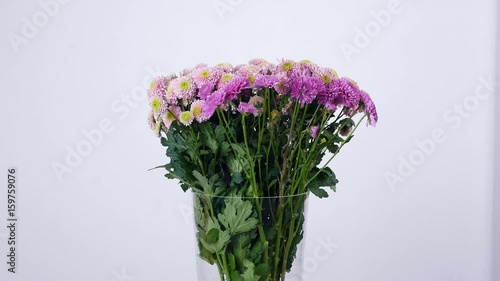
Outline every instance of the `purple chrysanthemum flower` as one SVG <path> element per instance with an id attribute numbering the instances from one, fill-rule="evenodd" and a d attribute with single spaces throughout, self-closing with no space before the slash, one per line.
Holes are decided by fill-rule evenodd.
<path id="1" fill-rule="evenodd" d="M 199 90 L 198 93 L 198 97 L 201 99 L 205 99 L 213 92 L 214 86 L 215 84 L 212 82 L 208 82 L 201 85 Z"/>
<path id="2" fill-rule="evenodd" d="M 258 111 L 257 109 L 252 103 L 240 102 L 240 103 L 237 109 L 239 113 L 250 113 L 256 116 L 258 115 Z"/>
<path id="3" fill-rule="evenodd" d="M 223 89 L 219 89 L 207 97 L 203 106 L 203 111 L 208 119 L 209 118 L 215 113 L 215 112 L 217 108 L 223 104 L 226 96 L 225 92 Z"/>
<path id="4" fill-rule="evenodd" d="M 301 105 L 310 104 L 316 97 L 318 93 L 325 91 L 325 87 L 322 81 L 318 77 L 312 76 L 304 76 L 303 72 L 295 71 L 291 74 L 290 86 L 291 88 L 290 96 L 297 99 Z"/>
<path id="5" fill-rule="evenodd" d="M 231 81 L 227 83 L 223 89 L 226 95 L 224 100 L 224 104 L 231 101 L 237 97 L 237 94 L 241 92 L 241 91 L 249 86 L 249 82 L 246 76 L 238 75 L 240 76 L 235 76 Z"/>
<path id="6" fill-rule="evenodd" d="M 319 126 L 313 126 L 311 129 L 311 136 L 314 140 L 318 135 L 319 131 Z"/>
<path id="7" fill-rule="evenodd" d="M 257 88 L 263 88 L 261 87 L 268 88 L 272 88 L 276 86 L 279 82 L 279 78 L 277 76 L 273 75 L 260 75 L 256 76 L 254 81 L 253 86 Z"/>
<path id="8" fill-rule="evenodd" d="M 368 125 L 375 126 L 378 121 L 378 115 L 375 104 L 373 102 L 369 95 L 365 92 L 361 90 L 360 91 L 360 101 L 363 103 L 364 107 L 364 112 L 369 115 L 368 116 Z"/>
<path id="9" fill-rule="evenodd" d="M 333 81 L 330 85 L 329 89 L 330 93 L 333 97 L 333 104 L 337 105 L 341 104 L 347 107 L 353 108 L 357 108 L 358 104 L 359 104 L 360 98 L 359 88 L 352 83 L 352 82 L 345 78 L 341 78 Z"/>

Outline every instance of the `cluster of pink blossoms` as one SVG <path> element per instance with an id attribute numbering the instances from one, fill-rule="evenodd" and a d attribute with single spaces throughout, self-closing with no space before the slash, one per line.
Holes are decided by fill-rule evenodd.
<path id="1" fill-rule="evenodd" d="M 358 112 L 365 112 L 368 116 L 368 124 L 375 126 L 378 119 L 376 108 L 368 94 L 359 88 L 355 82 L 348 78 L 339 78 L 336 72 L 330 68 L 324 68 L 308 61 L 281 60 L 278 64 L 273 64 L 261 59 L 253 59 L 247 64 L 235 66 L 228 64 L 221 64 L 211 67 L 201 63 L 192 69 L 183 70 L 179 76 L 174 75 L 158 77 L 151 83 L 149 94 L 151 109 L 149 120 L 150 126 L 158 133 L 162 128 L 166 133 L 174 121 L 189 127 L 194 122 L 203 122 L 209 120 L 215 113 L 218 108 L 258 116 L 260 106 L 264 101 L 261 90 L 265 88 L 274 89 L 278 94 L 278 99 L 282 96 L 289 96 L 290 102 L 297 101 L 303 106 L 307 104 L 317 103 L 332 111 L 342 108 L 347 109 L 348 114 L 353 115 Z M 280 110 L 285 114 L 287 106 Z M 241 97 L 245 93 L 245 102 Z"/>

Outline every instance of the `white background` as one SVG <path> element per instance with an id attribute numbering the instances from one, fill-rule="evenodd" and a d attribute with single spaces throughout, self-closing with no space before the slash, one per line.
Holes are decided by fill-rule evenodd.
<path id="1" fill-rule="evenodd" d="M 39 281 L 126 281 L 195 280 L 195 244 L 189 216 L 190 197 L 182 192 L 176 182 L 166 180 L 161 171 L 146 171 L 166 161 L 163 148 L 146 125 L 148 103 L 141 91 L 143 80 L 151 80 L 151 69 L 170 74 L 204 61 L 212 65 L 224 61 L 237 64 L 259 56 L 275 63 L 278 58 L 306 59 L 335 68 L 340 75 L 352 77 L 371 95 L 378 107 L 380 122 L 376 128 L 361 127 L 353 140 L 331 165 L 340 180 L 338 192 L 327 199 L 310 199 L 305 253 L 307 280 L 366 281 L 492 281 L 492 215 L 494 128 L 493 94 L 474 105 L 474 94 L 482 76 L 486 79 L 494 74 L 496 20 L 494 0 L 459 1 L 401 0 L 395 4 L 398 8 L 383 25 L 375 22 L 374 15 L 388 9 L 389 0 L 324 1 L 204 0 L 176 1 L 99 1 L 61 0 L 45 12 L 40 4 L 50 2 L 4 0 L 0 4 L 0 93 L 0 174 L 6 179 L 7 167 L 18 167 L 18 245 L 16 274 L 7 273 L 6 183 L 0 183 L 0 280 Z M 67 161 L 68 153 L 87 141 L 84 132 L 97 131 L 101 122 L 109 122 L 112 128 L 79 163 Z M 446 138 L 422 159 L 416 142 L 431 138 L 434 129 L 441 130 Z M 412 155 L 418 160 L 413 170 L 401 177 L 397 168 Z M 364 45 L 356 41 L 357 29 L 370 31 L 369 43 Z M 59 179 L 53 168 L 55 162 L 73 167 Z M 465 101 L 471 102 L 463 118 L 452 110 Z M 358 52 L 347 56 L 341 48 L 348 43 Z M 391 185 L 386 178 L 388 174 L 400 176 L 399 181 Z"/>

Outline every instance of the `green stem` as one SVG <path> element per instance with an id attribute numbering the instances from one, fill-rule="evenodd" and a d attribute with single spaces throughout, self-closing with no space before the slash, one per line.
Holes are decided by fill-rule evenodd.
<path id="1" fill-rule="evenodd" d="M 250 152 L 247 135 L 246 122 L 245 117 L 246 117 L 244 113 L 242 117 L 242 122 L 244 138 L 245 146 L 248 159 L 251 163 L 250 167 L 251 183 L 250 183 L 252 187 L 255 203 L 257 210 L 259 222 L 257 227 L 261 241 L 264 246 L 264 262 L 268 264 L 268 242 L 265 236 L 265 233 L 263 228 L 262 209 L 261 203 L 259 199 L 259 192 L 258 194 L 256 179 L 254 166 L 254 161 Z"/>

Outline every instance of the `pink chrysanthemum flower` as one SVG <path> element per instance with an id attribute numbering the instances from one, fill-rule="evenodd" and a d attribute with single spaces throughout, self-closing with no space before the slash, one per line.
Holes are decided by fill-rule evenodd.
<path id="1" fill-rule="evenodd" d="M 255 65 L 268 64 L 268 62 L 266 60 L 258 58 L 254 58 L 256 59 L 251 59 L 249 62 L 250 65 Z"/>
<path id="2" fill-rule="evenodd" d="M 277 66 L 277 71 L 280 72 L 288 72 L 293 70 L 297 68 L 297 63 L 294 61 L 290 60 L 282 59 L 278 65 Z"/>
<path id="3" fill-rule="evenodd" d="M 158 95 L 153 95 L 150 100 L 150 105 L 151 109 L 155 115 L 157 115 L 163 112 L 166 107 L 166 103 L 162 97 Z"/>
<path id="4" fill-rule="evenodd" d="M 225 72 L 233 72 L 234 70 L 233 66 L 231 64 L 227 63 L 221 63 L 217 65 L 216 64 L 215 68 L 219 69 Z"/>
<path id="5" fill-rule="evenodd" d="M 194 117 L 196 121 L 200 122 L 200 123 L 205 121 L 208 120 L 207 116 L 204 114 L 203 107 L 205 103 L 205 101 L 203 100 L 196 100 L 191 104 L 190 111 Z"/>
<path id="6" fill-rule="evenodd" d="M 166 100 L 168 104 L 177 104 L 177 98 L 174 92 L 174 86 L 170 83 L 166 90 L 165 95 L 165 100 Z"/>
<path id="7" fill-rule="evenodd" d="M 277 72 L 277 66 L 273 64 L 269 63 L 263 63 L 259 65 L 259 72 L 264 75 L 270 75 L 276 72 Z"/>
<path id="8" fill-rule="evenodd" d="M 227 84 L 234 78 L 234 74 L 230 73 L 226 73 L 222 74 L 218 82 L 217 86 L 219 89 L 224 87 Z"/>
<path id="9" fill-rule="evenodd" d="M 185 111 L 180 114 L 178 119 L 180 123 L 186 126 L 187 126 L 191 125 L 194 119 L 194 115 L 189 111 Z"/>
<path id="10" fill-rule="evenodd" d="M 178 119 L 181 112 L 181 111 L 180 107 L 176 106 L 170 106 L 168 108 L 163 116 L 163 122 L 166 128 L 168 129 L 174 121 Z"/>
<path id="11" fill-rule="evenodd" d="M 222 70 L 215 68 L 204 67 L 200 67 L 200 68 L 194 70 L 192 74 L 191 75 L 198 88 L 201 88 L 201 86 L 207 83 L 211 83 L 215 85 L 219 79 L 222 74 Z"/>
<path id="12" fill-rule="evenodd" d="M 203 84 L 209 81 L 209 80 L 211 76 L 211 69 L 208 67 L 201 67 L 199 68 L 194 70 L 192 74 L 192 77 L 194 81 L 198 87 Z"/>
<path id="13" fill-rule="evenodd" d="M 288 95 L 290 92 L 290 78 L 284 73 L 279 73 L 275 76 L 278 77 L 278 80 L 274 88 L 280 95 Z"/>
<path id="14" fill-rule="evenodd" d="M 157 77 L 151 81 L 150 87 L 148 91 L 149 100 L 151 101 L 153 99 L 157 97 L 165 98 L 166 92 L 166 90 L 169 84 L 172 79 L 172 76 L 159 76 L 161 77 Z"/>
<path id="15" fill-rule="evenodd" d="M 309 75 L 312 75 L 319 72 L 320 68 L 317 64 L 310 62 L 312 61 L 307 60 L 303 60 L 298 63 L 298 68 L 300 69 Z"/>
<path id="16" fill-rule="evenodd" d="M 316 73 L 316 74 L 323 82 L 326 85 L 330 84 L 333 81 L 337 79 L 338 79 L 338 77 L 336 73 L 333 69 L 325 68 L 320 68 Z"/>
<path id="17" fill-rule="evenodd" d="M 185 76 L 173 80 L 171 83 L 175 96 L 179 99 L 183 99 L 190 100 L 194 97 L 196 92 L 196 88 L 195 84 L 193 80 L 190 76 Z"/>

